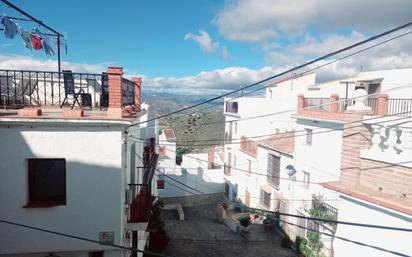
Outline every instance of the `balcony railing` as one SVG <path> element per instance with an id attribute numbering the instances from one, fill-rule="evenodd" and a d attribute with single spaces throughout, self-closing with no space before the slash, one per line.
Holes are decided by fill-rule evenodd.
<path id="1" fill-rule="evenodd" d="M 156 168 L 158 156 L 157 154 L 153 154 L 151 158 L 148 166 L 144 167 L 143 174 L 142 183 L 138 184 L 129 184 L 132 194 L 132 202 L 130 205 L 129 223 L 146 222 L 149 220 L 151 210 L 154 202 L 156 198 L 153 195 L 152 186 L 153 182 L 152 182 Z"/>
<path id="2" fill-rule="evenodd" d="M 226 103 L 225 112 L 232 113 L 236 113 L 234 114 L 238 113 L 238 102 L 234 102 L 228 101 Z"/>
<path id="3" fill-rule="evenodd" d="M 326 203 L 321 199 L 317 197 L 313 197 L 312 200 L 312 208 L 310 211 L 311 216 L 318 218 L 330 220 L 337 220 L 338 213 L 338 209 Z M 336 229 L 336 223 L 332 222 L 327 223 L 334 229 Z"/>
<path id="4" fill-rule="evenodd" d="M 408 117 L 412 116 L 412 99 L 398 99 L 392 98 L 386 99 L 387 103 L 385 106 L 379 106 L 379 98 L 368 98 L 365 103 L 371 110 L 374 115 L 382 115 L 382 111 L 387 115 L 404 116 Z M 354 106 L 356 99 L 338 98 L 332 101 L 332 98 L 303 98 L 303 107 L 309 111 L 328 112 L 332 112 L 332 106 L 337 104 L 336 112 L 345 112 L 348 106 Z M 379 108 L 385 108 L 384 110 L 380 110 Z"/>
<path id="5" fill-rule="evenodd" d="M 104 72 L 100 74 L 67 72 L 40 71 L 18 70 L 0 70 L 0 108 L 22 108 L 26 106 L 62 106 L 66 97 L 74 97 L 68 93 L 69 86 L 74 86 L 75 93 L 83 93 L 79 100 L 84 103 L 81 105 L 86 105 L 84 101 L 92 101 L 87 103 L 88 106 L 104 108 L 109 106 L 109 83 L 108 74 Z M 122 94 L 123 106 L 134 105 L 135 82 L 122 78 Z M 85 94 L 90 95 L 90 99 L 82 98 Z"/>
<path id="6" fill-rule="evenodd" d="M 251 140 L 243 136 L 241 136 L 241 138 L 240 149 L 245 152 L 249 154 L 249 155 L 256 156 L 257 154 L 257 142 Z"/>

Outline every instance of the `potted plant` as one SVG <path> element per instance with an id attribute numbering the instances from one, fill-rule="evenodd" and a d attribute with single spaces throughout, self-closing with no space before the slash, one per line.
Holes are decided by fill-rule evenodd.
<path id="1" fill-rule="evenodd" d="M 243 232 L 249 232 L 249 226 L 251 223 L 251 219 L 248 215 L 247 217 L 241 217 L 239 221 Z"/>
<path id="2" fill-rule="evenodd" d="M 271 220 L 267 218 L 263 220 L 264 229 L 265 231 L 269 231 L 273 229 L 273 225 Z"/>
<path id="3" fill-rule="evenodd" d="M 281 243 L 282 248 L 290 248 L 290 247 L 292 243 L 292 242 L 288 236 L 286 236 L 282 238 Z"/>
<path id="4" fill-rule="evenodd" d="M 301 248 L 305 248 L 302 246 L 307 244 L 306 239 L 302 238 L 299 236 L 297 236 L 295 240 L 295 246 L 296 252 L 297 252 L 299 257 L 304 257 L 303 253 L 302 252 Z"/>

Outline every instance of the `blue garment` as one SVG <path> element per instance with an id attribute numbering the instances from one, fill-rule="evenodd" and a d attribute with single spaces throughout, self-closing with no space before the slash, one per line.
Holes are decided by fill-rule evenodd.
<path id="1" fill-rule="evenodd" d="M 20 35 L 22 39 L 24 44 L 28 49 L 32 50 L 32 37 L 31 33 L 30 33 L 22 28 L 20 30 Z"/>
<path id="2" fill-rule="evenodd" d="M 49 39 L 43 37 L 42 44 L 43 42 L 43 47 L 45 51 L 46 56 L 50 56 L 54 55 L 54 51 L 52 47 L 50 46 Z"/>
<path id="3" fill-rule="evenodd" d="M 4 26 L 4 35 L 8 38 L 13 39 L 16 35 L 18 32 L 18 28 L 16 24 L 10 19 L 7 17 L 2 17 L 1 22 Z"/>

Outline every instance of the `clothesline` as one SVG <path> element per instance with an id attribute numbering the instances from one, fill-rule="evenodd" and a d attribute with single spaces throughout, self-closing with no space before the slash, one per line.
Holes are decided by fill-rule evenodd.
<path id="1" fill-rule="evenodd" d="M 51 56 L 55 54 L 54 50 L 50 44 L 49 38 L 46 36 L 50 36 L 49 33 L 45 33 L 41 32 L 38 28 L 34 27 L 31 32 L 30 32 L 19 26 L 15 23 L 13 18 L 5 15 L 0 15 L 0 23 L 4 25 L 4 33 L 5 37 L 12 39 L 19 33 L 26 48 L 33 50 L 39 50 L 44 49 L 46 56 Z M 65 45 L 66 53 L 67 55 L 67 45 Z M 51 36 L 60 36 L 54 34 Z M 64 42 L 61 43 L 65 44 Z"/>

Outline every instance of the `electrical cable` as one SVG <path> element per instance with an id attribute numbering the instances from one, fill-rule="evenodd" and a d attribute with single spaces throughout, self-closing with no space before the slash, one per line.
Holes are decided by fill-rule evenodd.
<path id="1" fill-rule="evenodd" d="M 282 76 L 300 69 L 315 63 L 322 60 L 329 58 L 338 54 L 344 52 L 380 38 L 410 26 L 412 25 L 411 21 L 400 26 L 393 28 L 389 30 L 366 39 L 335 51 L 314 59 L 303 64 L 299 65 L 270 77 L 248 85 L 239 89 L 233 90 L 230 92 L 214 97 L 202 102 L 186 107 L 180 109 L 163 115 L 130 125 L 131 126 L 137 126 L 141 124 L 167 117 L 187 110 L 192 109 L 205 104 L 230 95 L 235 93 L 244 91 L 244 90 L 255 86 L 260 84 Z"/>
<path id="2" fill-rule="evenodd" d="M 59 232 L 39 227 L 32 226 L 3 219 L 0 219 L 0 223 L 2 223 L 20 227 L 23 227 L 29 229 L 43 232 L 69 238 L 90 242 L 94 243 L 113 247 L 134 252 L 139 252 L 152 255 L 154 256 L 165 257 L 169 257 L 169 256 L 153 252 L 141 250 L 136 248 L 119 245 L 115 244 L 107 243 L 92 239 L 75 235 Z"/>

